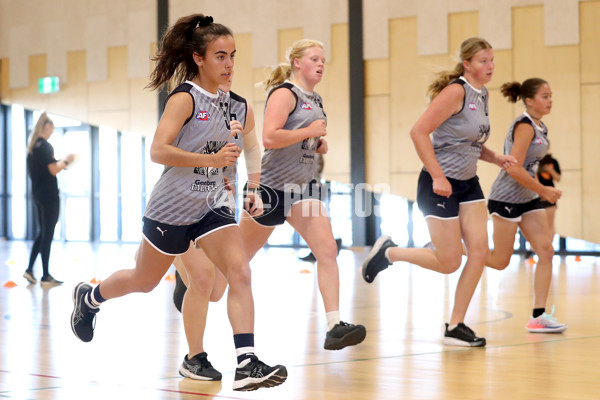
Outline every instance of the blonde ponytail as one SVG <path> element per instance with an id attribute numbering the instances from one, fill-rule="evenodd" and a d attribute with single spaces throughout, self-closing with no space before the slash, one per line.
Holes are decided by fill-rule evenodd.
<path id="1" fill-rule="evenodd" d="M 430 101 L 434 99 L 450 82 L 458 78 L 464 74 L 464 67 L 462 63 L 457 63 L 453 70 L 445 70 L 440 72 L 436 74 L 436 77 L 432 83 L 428 86 L 427 91 L 427 96 Z"/>
<path id="2" fill-rule="evenodd" d="M 273 68 L 268 77 L 268 78 L 263 81 L 262 84 L 266 91 L 268 91 L 272 88 L 276 87 L 280 85 L 291 77 L 292 73 L 292 69 L 290 64 L 281 63 L 277 67 Z"/>

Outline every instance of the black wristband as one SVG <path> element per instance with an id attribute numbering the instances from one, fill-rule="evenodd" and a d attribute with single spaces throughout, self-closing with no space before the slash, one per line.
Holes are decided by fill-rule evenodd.
<path id="1" fill-rule="evenodd" d="M 69 165 L 69 162 L 67 161 L 68 160 L 62 159 L 63 163 L 64 161 L 65 167 Z"/>

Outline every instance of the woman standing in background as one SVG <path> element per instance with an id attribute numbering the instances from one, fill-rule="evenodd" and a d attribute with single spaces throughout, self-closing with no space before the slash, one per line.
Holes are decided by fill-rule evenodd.
<path id="1" fill-rule="evenodd" d="M 32 270 L 37 257 L 41 253 L 43 272 L 41 279 L 41 285 L 46 286 L 61 284 L 64 282 L 55 279 L 49 272 L 49 263 L 51 247 L 55 229 L 59 217 L 60 205 L 58 183 L 56 175 L 65 169 L 75 158 L 74 154 L 69 154 L 57 161 L 54 157 L 54 148 L 48 141 L 54 131 L 54 123 L 44 111 L 40 116 L 32 133 L 28 147 L 27 162 L 27 168 L 31 180 L 32 194 L 38 218 L 39 230 L 32 247 L 28 267 L 25 271 L 23 277 L 32 284 L 38 283 Z"/>

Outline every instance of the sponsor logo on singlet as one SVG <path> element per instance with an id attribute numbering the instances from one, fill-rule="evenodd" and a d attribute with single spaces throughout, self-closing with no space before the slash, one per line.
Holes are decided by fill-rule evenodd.
<path id="1" fill-rule="evenodd" d="M 472 102 L 470 102 L 468 106 L 469 109 L 475 111 L 477 108 L 476 104 Z"/>
<path id="2" fill-rule="evenodd" d="M 198 112 L 195 117 L 196 119 L 202 121 L 206 121 L 210 120 L 210 114 L 208 111 L 204 111 L 202 110 Z"/>
<path id="3" fill-rule="evenodd" d="M 301 106 L 302 109 L 305 110 L 312 110 L 312 105 L 310 103 L 304 102 Z"/>
<path id="4" fill-rule="evenodd" d="M 195 180 L 195 182 L 191 185 L 190 189 L 191 191 L 202 192 L 213 192 L 217 190 L 218 189 L 217 184 L 216 182 L 212 181 L 207 181 Z"/>

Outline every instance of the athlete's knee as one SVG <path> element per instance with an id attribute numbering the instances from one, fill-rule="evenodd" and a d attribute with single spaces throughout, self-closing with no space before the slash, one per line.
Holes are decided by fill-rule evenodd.
<path id="1" fill-rule="evenodd" d="M 210 292 L 214 283 L 215 275 L 214 266 L 213 268 L 211 264 L 210 268 L 206 268 L 196 269 L 193 271 L 186 270 L 188 278 L 189 283 L 188 284 L 197 288 L 204 291 Z"/>
<path id="2" fill-rule="evenodd" d="M 317 260 L 317 262 L 325 263 L 329 263 L 334 262 L 337 258 L 337 247 L 336 243 L 333 239 L 330 244 L 329 242 L 325 245 L 320 245 L 318 249 L 311 249 Z"/>
<path id="3" fill-rule="evenodd" d="M 160 280 L 156 281 L 156 280 L 143 279 L 145 280 L 139 281 L 137 283 L 137 292 L 145 293 L 149 293 L 150 292 L 156 288 L 160 282 Z"/>
<path id="4" fill-rule="evenodd" d="M 541 246 L 538 246 L 534 249 L 540 260 L 551 260 L 554 255 L 555 252 L 553 247 L 551 243 L 547 243 Z"/>
<path id="5" fill-rule="evenodd" d="M 510 263 L 510 255 L 507 256 L 493 257 L 489 259 L 486 262 L 486 266 L 498 270 L 503 270 L 507 268 Z"/>
<path id="6" fill-rule="evenodd" d="M 234 265 L 230 265 L 228 269 L 227 279 L 230 287 L 235 290 L 240 287 L 249 286 L 251 285 L 251 270 L 247 262 Z"/>
<path id="7" fill-rule="evenodd" d="M 469 247 L 468 252 L 468 258 L 474 261 L 483 265 L 490 256 L 490 250 L 486 242 Z"/>
<path id="8" fill-rule="evenodd" d="M 453 251 L 454 252 L 446 253 L 442 254 L 438 253 L 439 265 L 439 272 L 446 274 L 450 274 L 458 270 L 462 264 L 462 253 L 460 250 L 459 252 Z"/>

